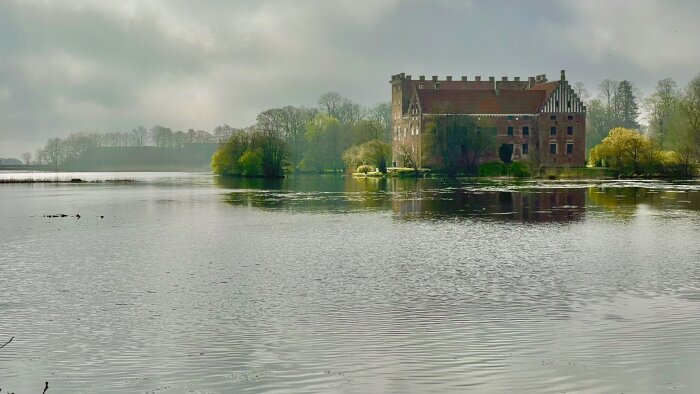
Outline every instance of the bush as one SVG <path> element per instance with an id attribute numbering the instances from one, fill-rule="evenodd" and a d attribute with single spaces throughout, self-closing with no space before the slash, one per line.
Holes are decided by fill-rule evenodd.
<path id="1" fill-rule="evenodd" d="M 522 178 L 531 176 L 530 168 L 527 164 L 520 162 L 509 163 L 511 164 L 496 162 L 482 164 L 479 168 L 479 176 L 486 177 L 512 176 L 513 177 Z"/>
<path id="2" fill-rule="evenodd" d="M 364 164 L 357 167 L 356 172 L 366 174 L 370 172 L 373 172 L 374 168 L 372 166 Z"/>
<path id="3" fill-rule="evenodd" d="M 531 173 L 529 166 L 527 164 L 520 162 L 513 162 L 509 167 L 508 171 L 509 175 L 519 178 L 530 177 Z"/>
<path id="4" fill-rule="evenodd" d="M 239 161 L 239 165 L 241 169 L 241 174 L 244 176 L 259 176 L 263 174 L 263 163 L 261 155 L 255 151 L 250 150 L 246 150 L 244 154 L 240 157 Z"/>

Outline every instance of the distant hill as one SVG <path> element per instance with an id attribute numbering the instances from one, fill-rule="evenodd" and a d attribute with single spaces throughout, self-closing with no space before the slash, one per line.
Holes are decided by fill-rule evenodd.
<path id="1" fill-rule="evenodd" d="M 209 171 L 211 159 L 219 144 L 188 144 L 181 148 L 154 147 L 150 146 L 132 147 L 110 147 L 90 148 L 82 155 L 78 159 L 70 160 L 62 165 L 61 169 L 67 171 Z"/>
<path id="2" fill-rule="evenodd" d="M 25 164 L 21 161 L 17 159 L 13 158 L 0 158 L 0 166 L 5 166 L 3 165 L 12 166 L 22 165 Z"/>

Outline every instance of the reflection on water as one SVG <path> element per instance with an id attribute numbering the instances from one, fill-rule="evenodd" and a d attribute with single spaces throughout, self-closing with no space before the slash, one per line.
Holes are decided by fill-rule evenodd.
<path id="1" fill-rule="evenodd" d="M 208 174 L 128 174 L 134 184 L 76 184 L 0 185 L 0 344 L 13 335 L 16 339 L 0 352 L 0 389 L 17 393 L 40 393 L 46 380 L 52 393 L 307 393 L 543 392 L 616 393 L 698 392 L 700 374 L 700 188 L 697 183 L 631 182 L 476 182 L 468 180 L 358 179 L 343 177 L 301 177 L 271 181 L 215 178 Z M 92 179 L 120 179 L 124 174 L 91 174 Z M 45 218 L 44 214 L 70 214 L 65 218 Z"/>
<path id="2" fill-rule="evenodd" d="M 670 185 L 663 183 L 547 183 L 527 182 L 516 184 L 504 182 L 464 180 L 426 179 L 324 177 L 296 177 L 287 179 L 271 180 L 251 179 L 218 179 L 217 183 L 220 187 L 234 190 L 225 195 L 225 201 L 233 205 L 294 212 L 314 212 L 339 213 L 377 211 L 391 211 L 397 219 L 444 219 L 460 217 L 473 217 L 485 220 L 498 220 L 532 222 L 564 222 L 582 219 L 589 209 L 597 212 L 606 211 L 621 217 L 632 215 L 641 207 L 668 210 L 678 209 L 700 211 L 700 185 L 692 184 Z"/>

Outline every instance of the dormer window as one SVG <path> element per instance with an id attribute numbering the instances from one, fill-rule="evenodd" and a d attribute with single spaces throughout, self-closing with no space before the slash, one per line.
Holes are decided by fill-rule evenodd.
<path id="1" fill-rule="evenodd" d="M 437 82 L 435 84 L 435 90 L 438 91 L 440 90 L 440 84 L 441 83 Z"/>

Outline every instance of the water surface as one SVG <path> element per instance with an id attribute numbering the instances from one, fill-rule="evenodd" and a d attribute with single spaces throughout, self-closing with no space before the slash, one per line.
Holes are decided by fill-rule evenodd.
<path id="1" fill-rule="evenodd" d="M 0 388 L 20 393 L 41 392 L 45 380 L 54 392 L 230 393 L 503 392 L 696 392 L 700 384 L 700 187 L 697 183 L 623 182 L 474 183 L 467 180 L 389 180 L 334 177 L 301 177 L 275 181 L 218 179 L 207 174 L 94 174 L 66 175 L 90 180 L 135 179 L 135 183 L 0 185 L 0 343 L 12 336 L 16 339 L 0 352 Z"/>

